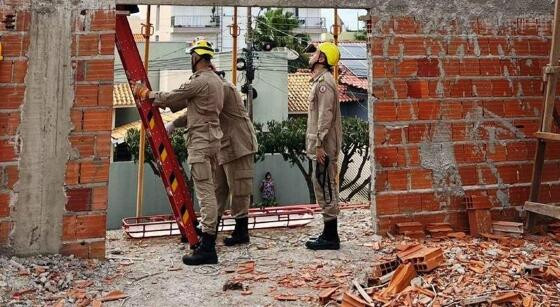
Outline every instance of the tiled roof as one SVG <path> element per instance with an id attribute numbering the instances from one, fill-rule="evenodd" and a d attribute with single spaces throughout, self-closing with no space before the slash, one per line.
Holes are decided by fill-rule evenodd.
<path id="1" fill-rule="evenodd" d="M 348 69 L 345 66 L 341 65 L 340 68 L 340 75 L 339 79 L 340 83 L 359 89 L 361 89 L 367 91 L 368 87 L 368 82 L 367 78 L 362 78 L 355 75 Z"/>
<path id="2" fill-rule="evenodd" d="M 140 129 L 141 121 L 139 120 L 134 122 L 133 122 L 117 127 L 113 129 L 111 135 L 113 143 L 120 143 L 124 142 L 124 139 L 128 130 L 132 128 Z M 162 112 L 161 115 L 164 123 L 170 122 L 174 120 L 185 113 L 187 109 L 184 109 L 176 113 L 166 112 Z"/>
<path id="3" fill-rule="evenodd" d="M 113 91 L 113 108 L 120 108 L 135 107 L 135 102 L 130 86 L 126 83 L 119 84 L 115 84 Z"/>
<path id="4" fill-rule="evenodd" d="M 299 72 L 288 74 L 288 113 L 295 114 L 307 113 L 308 109 L 308 102 L 309 94 L 311 89 L 310 76 L 308 72 L 299 71 Z M 339 84 L 339 100 L 341 103 L 358 101 L 356 98 L 349 95 L 347 90 L 347 86 L 343 84 Z"/>

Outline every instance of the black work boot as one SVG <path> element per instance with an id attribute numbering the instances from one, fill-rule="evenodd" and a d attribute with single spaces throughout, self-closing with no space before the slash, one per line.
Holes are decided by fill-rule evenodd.
<path id="1" fill-rule="evenodd" d="M 193 222 L 195 231 L 199 238 L 202 236 L 202 230 L 201 225 L 196 218 Z M 189 243 L 188 239 L 185 237 L 181 236 L 181 242 L 187 244 L 185 243 Z M 195 245 L 190 245 L 190 249 L 193 250 L 197 248 L 200 243 L 199 243 Z"/>
<path id="2" fill-rule="evenodd" d="M 231 246 L 241 244 L 249 243 L 250 239 L 248 229 L 248 217 L 243 218 L 235 219 L 235 226 L 234 230 L 229 238 L 224 238 L 224 244 L 227 246 Z"/>
<path id="3" fill-rule="evenodd" d="M 191 256 L 185 255 L 182 259 L 184 264 L 189 265 L 218 264 L 218 259 L 215 247 L 215 235 L 207 233 L 202 233 L 201 240 L 199 245 L 193 252 Z"/>
<path id="4" fill-rule="evenodd" d="M 317 238 L 312 238 L 306 242 L 306 248 L 313 250 L 338 250 L 340 247 L 340 240 L 338 235 L 337 226 L 337 219 L 335 219 L 324 223 L 324 229 L 322 234 Z"/>

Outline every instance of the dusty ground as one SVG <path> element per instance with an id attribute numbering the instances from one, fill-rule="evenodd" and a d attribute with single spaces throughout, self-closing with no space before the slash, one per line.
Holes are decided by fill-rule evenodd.
<path id="1" fill-rule="evenodd" d="M 182 265 L 181 258 L 187 251 L 177 237 L 140 240 L 127 240 L 121 231 L 109 231 L 107 245 L 107 261 L 102 262 L 78 260 L 66 257 L 36 257 L 24 259 L 0 257 L 0 305 L 19 306 L 53 304 L 78 305 L 92 302 L 115 290 L 123 291 L 128 297 L 122 300 L 103 302 L 105 306 L 318 306 L 317 296 L 322 288 L 340 287 L 340 293 L 355 279 L 362 282 L 370 276 L 372 264 L 379 258 L 394 257 L 398 247 L 404 243 L 404 238 L 384 239 L 378 243 L 372 232 L 368 210 L 343 210 L 340 233 L 343 242 L 341 251 L 310 252 L 303 245 L 309 235 L 319 233 L 321 225 L 318 215 L 311 225 L 302 228 L 252 231 L 252 244 L 234 248 L 218 247 L 220 263 L 213 266 L 189 267 Z M 494 296 L 513 290 L 524 296 L 530 296 L 543 306 L 560 306 L 560 281 L 555 279 L 545 280 L 524 275 L 523 266 L 527 264 L 544 265 L 560 268 L 560 245 L 548 237 L 532 237 L 525 240 L 513 240 L 509 243 L 466 238 L 462 239 L 426 240 L 425 245 L 443 247 L 445 260 L 440 268 L 421 278 L 425 288 L 437 291 L 439 303 L 432 306 L 456 306 L 460 299 L 483 294 Z M 222 290 L 226 281 L 240 281 L 245 290 Z M 238 264 L 253 260 L 256 268 L 241 272 Z M 280 301 L 280 299 L 295 299 L 295 301 Z M 422 306 L 417 301 L 411 306 Z"/>

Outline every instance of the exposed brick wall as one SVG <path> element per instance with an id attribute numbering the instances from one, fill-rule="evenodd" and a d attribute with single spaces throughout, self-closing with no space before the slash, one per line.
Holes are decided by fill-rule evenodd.
<path id="1" fill-rule="evenodd" d="M 114 44 L 115 10 L 107 5 L 95 4 L 96 8 L 75 7 L 72 11 L 72 43 L 71 64 L 74 72 L 74 103 L 68 120 L 72 122 L 74 127 L 69 137 L 72 150 L 67 164 L 64 189 L 67 197 L 62 230 L 62 246 L 60 252 L 64 254 L 74 254 L 81 257 L 105 257 L 105 235 L 110 153 L 110 134 L 112 123 L 112 95 Z M 27 52 L 30 43 L 29 34 L 31 15 L 19 1 L 12 1 L 13 6 L 0 6 L 0 20 L 7 13 L 17 14 L 16 31 L 7 31 L 0 23 L 0 40 L 3 46 L 4 61 L 0 61 L 0 133 L 0 248 L 10 249 L 10 230 L 25 221 L 15 221 L 12 214 L 19 173 L 18 160 L 26 158 L 19 156 L 17 142 L 22 106 L 25 100 L 25 78 L 28 61 L 45 59 L 28 59 Z"/>
<path id="2" fill-rule="evenodd" d="M 551 24 L 549 19 L 515 19 L 500 23 L 496 20 L 473 20 L 469 22 L 450 21 L 418 20 L 413 17 L 375 18 L 370 22 L 371 38 L 370 45 L 373 62 L 374 94 L 378 99 L 374 103 L 374 151 L 376 167 L 375 192 L 380 231 L 385 232 L 397 222 L 415 220 L 425 223 L 447 221 L 459 229 L 467 227 L 467 220 L 462 201 L 464 195 L 479 194 L 488 196 L 493 205 L 494 218 L 513 219 L 518 217 L 517 209 L 528 199 L 532 168 L 536 144 L 533 134 L 538 128 L 543 98 L 542 67 L 547 64 L 550 46 Z M 552 143 L 547 150 L 544 182 L 540 197 L 542 202 L 560 202 L 559 173 L 560 144 Z"/>
<path id="3" fill-rule="evenodd" d="M 15 15 L 14 29 L 7 29 L 5 23 L 0 23 L 0 30 L 3 61 L 0 61 L 0 186 L 0 248 L 9 244 L 9 236 L 13 228 L 14 222 L 11 217 L 12 207 L 12 200 L 14 196 L 14 188 L 19 178 L 19 171 L 18 164 L 19 154 L 16 143 L 18 127 L 20 123 L 21 107 L 24 100 L 25 87 L 24 80 L 27 70 L 27 59 L 26 55 L 29 44 L 30 13 L 26 11 L 19 11 L 13 9 L 18 3 L 11 1 L 4 6 L 0 6 L 0 21 L 4 20 L 7 15 Z M 10 3 L 13 7 L 8 6 Z"/>
<path id="4" fill-rule="evenodd" d="M 71 119 L 75 127 L 69 138 L 74 154 L 66 166 L 66 192 L 68 200 L 65 207 L 66 211 L 63 221 L 63 246 L 61 252 L 65 254 L 74 254 L 84 257 L 103 257 L 105 252 L 105 241 L 106 215 L 108 191 L 107 186 L 109 174 L 110 150 L 110 134 L 112 126 L 112 97 L 115 15 L 115 10 L 86 10 L 84 15 L 76 14 L 72 46 L 72 64 L 74 68 L 75 90 L 74 105 L 71 111 Z"/>

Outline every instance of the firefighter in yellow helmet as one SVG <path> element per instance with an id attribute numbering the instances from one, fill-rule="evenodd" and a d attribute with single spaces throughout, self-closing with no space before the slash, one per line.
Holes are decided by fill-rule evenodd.
<path id="1" fill-rule="evenodd" d="M 220 148 L 220 143 L 223 133 L 220 127 L 219 116 L 223 106 L 224 94 L 224 88 L 221 78 L 213 72 L 211 60 L 215 54 L 211 43 L 202 38 L 197 38 L 187 50 L 190 55 L 193 74 L 187 83 L 182 84 L 179 88 L 170 92 L 151 92 L 143 85 L 135 85 L 133 91 L 136 96 L 153 99 L 153 105 L 163 108 L 169 107 L 173 113 L 187 107 L 186 142 L 188 157 L 187 162 L 189 163 L 200 208 L 202 229 L 200 245 L 189 255 L 183 256 L 183 262 L 188 265 L 214 264 L 218 262 L 215 246 L 218 212 L 215 190 L 215 180 L 214 175 L 217 164 L 217 158 Z"/>
<path id="2" fill-rule="evenodd" d="M 312 90 L 310 94 L 306 138 L 306 148 L 307 156 L 313 160 L 314 172 L 312 178 L 316 199 L 322 210 L 324 226 L 323 232 L 317 237 L 310 238 L 306 243 L 306 247 L 313 250 L 335 250 L 340 248 L 340 242 L 337 227 L 337 217 L 339 213 L 338 160 L 342 139 L 341 115 L 338 97 L 337 83 L 333 76 L 332 71 L 339 61 L 340 53 L 336 45 L 329 42 L 324 42 L 316 46 L 310 45 L 306 51 L 312 53 L 310 60 Z"/>

